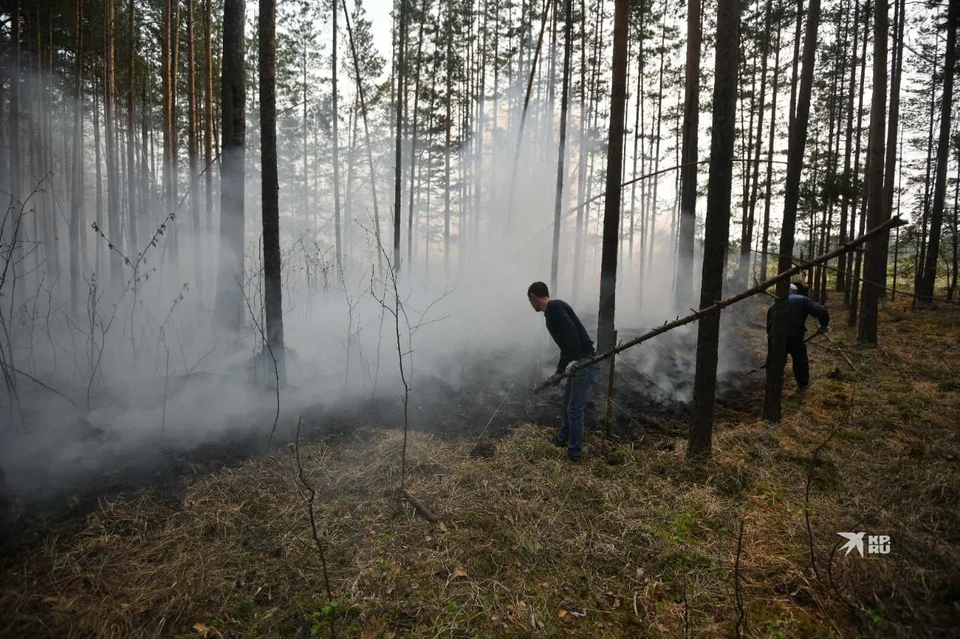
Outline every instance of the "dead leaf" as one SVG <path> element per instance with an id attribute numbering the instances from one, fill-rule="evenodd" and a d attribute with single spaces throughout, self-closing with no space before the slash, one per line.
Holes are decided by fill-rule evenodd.
<path id="1" fill-rule="evenodd" d="M 467 577 L 467 573 L 466 569 L 461 566 L 457 566 L 454 570 L 452 574 L 452 578 Z"/>
<path id="2" fill-rule="evenodd" d="M 53 596 L 49 596 L 42 599 L 42 603 L 49 605 L 56 611 L 65 611 L 71 608 L 76 600 L 76 598 L 67 599 L 62 597 Z"/>
<path id="3" fill-rule="evenodd" d="M 443 522 L 441 522 L 443 521 L 439 522 L 438 527 L 441 532 L 448 532 L 447 528 Z"/>
<path id="4" fill-rule="evenodd" d="M 568 613 L 569 612 L 562 608 L 558 610 L 558 618 L 562 619 L 566 617 Z"/>
<path id="5" fill-rule="evenodd" d="M 202 623 L 198 622 L 199 623 L 194 624 L 193 629 L 194 630 L 205 638 L 213 636 L 219 637 L 222 639 L 222 634 L 217 630 Z"/>
<path id="6" fill-rule="evenodd" d="M 262 620 L 266 620 L 272 618 L 274 615 L 279 609 L 279 607 L 274 607 L 270 609 L 261 617 Z"/>

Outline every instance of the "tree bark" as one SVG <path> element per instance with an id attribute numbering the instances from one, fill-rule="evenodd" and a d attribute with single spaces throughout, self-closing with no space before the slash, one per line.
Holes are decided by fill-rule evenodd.
<path id="1" fill-rule="evenodd" d="M 76 64 L 73 153 L 73 179 L 71 195 L 71 214 L 69 227 L 70 249 L 70 270 L 71 312 L 74 318 L 79 317 L 80 301 L 80 286 L 81 264 L 80 238 L 84 215 L 83 206 L 83 47 L 83 0 L 77 0 L 76 5 L 77 26 L 76 33 Z M 11 156 L 11 164 L 15 166 L 20 162 L 18 156 Z"/>
<path id="2" fill-rule="evenodd" d="M 242 288 L 244 284 L 244 184 L 245 162 L 245 88 L 244 67 L 245 41 L 244 36 L 245 0 L 224 0 L 223 37 L 221 76 L 222 129 L 220 215 L 220 242 L 216 313 L 221 326 L 234 332 L 240 329 L 242 315 Z"/>
<path id="3" fill-rule="evenodd" d="M 204 237 L 212 232 L 213 226 L 214 205 L 213 194 L 213 117 L 213 92 L 214 88 L 213 75 L 212 30 L 212 0 L 205 0 L 204 40 L 205 70 L 204 115 L 204 140 L 205 192 L 206 218 L 204 226 Z M 208 264 L 206 258 L 207 250 L 202 248 L 201 252 L 204 257 L 202 264 L 205 268 Z"/>
<path id="4" fill-rule="evenodd" d="M 606 350 L 613 347 L 615 338 L 615 308 L 618 236 L 621 204 L 621 187 L 620 174 L 623 161 L 623 138 L 625 113 L 630 1 L 626 0 L 615 0 L 615 8 L 613 28 L 613 58 L 611 84 L 610 118 L 606 168 L 606 178 L 598 322 L 598 350 Z"/>
<path id="5" fill-rule="evenodd" d="M 859 0 L 854 0 L 855 4 L 853 22 L 854 33 L 850 59 L 850 85 L 847 95 L 847 118 L 843 176 L 842 183 L 844 189 L 840 221 L 840 235 L 839 240 L 842 245 L 847 237 L 847 224 L 848 214 L 853 215 L 850 206 L 852 198 L 850 191 L 853 187 L 853 176 L 851 172 L 851 152 L 853 132 L 854 99 L 856 83 L 856 55 L 858 47 L 860 31 L 859 27 L 860 11 L 860 5 Z M 847 255 L 843 255 L 838 260 L 836 284 L 836 291 L 846 291 L 846 285 Z"/>
<path id="6" fill-rule="evenodd" d="M 780 57 L 782 25 L 778 19 L 776 39 L 770 123 L 767 154 L 763 222 L 763 233 L 761 243 L 761 259 L 760 277 L 765 280 L 767 276 L 770 229 L 770 214 L 772 201 L 773 157 L 775 143 L 777 104 L 780 75 L 779 66 Z"/>
<path id="7" fill-rule="evenodd" d="M 900 106 L 900 88 L 902 72 L 903 44 L 903 37 L 905 22 L 905 7 L 904 0 L 895 0 L 894 50 L 891 64 L 890 107 L 889 111 L 883 193 L 883 211 L 881 219 L 886 220 L 892 216 L 895 181 L 897 177 L 897 146 Z M 886 275 L 888 260 L 889 243 L 882 246 L 883 280 L 875 282 L 886 287 Z"/>
<path id="8" fill-rule="evenodd" d="M 105 88 L 104 104 L 105 110 L 105 136 L 107 171 L 107 187 L 109 240 L 122 251 L 123 243 L 120 230 L 121 211 L 120 206 L 120 190 L 116 133 L 115 66 L 114 41 L 115 23 L 114 0 L 105 0 L 105 56 L 104 60 Z M 123 266 L 120 257 L 116 251 L 110 249 L 109 254 L 111 281 L 114 286 L 121 287 L 123 276 L 122 270 Z"/>
<path id="9" fill-rule="evenodd" d="M 863 122 L 863 108 L 865 88 L 866 66 L 866 57 L 871 11 L 870 0 L 867 0 L 863 14 L 864 19 L 863 40 L 861 45 L 860 64 L 860 77 L 858 87 L 858 99 L 856 137 L 854 157 L 854 169 L 851 180 L 857 180 L 857 184 L 851 183 L 851 187 L 858 196 L 852 200 L 850 211 L 850 237 L 856 235 L 857 206 L 866 202 L 862 182 L 859 178 Z M 858 252 L 855 258 L 850 256 L 847 262 L 847 273 L 845 279 L 844 301 L 848 307 L 848 326 L 855 326 L 858 317 L 859 287 L 856 283 L 859 277 L 862 256 L 862 252 Z M 861 228 L 865 227 L 865 219 L 861 219 L 859 224 Z M 865 211 L 865 205 L 861 209 L 861 218 Z"/>
<path id="10" fill-rule="evenodd" d="M 135 260 L 140 250 L 139 240 L 138 217 L 141 210 L 136 201 L 137 187 L 137 181 L 134 177 L 135 173 L 135 144 L 136 140 L 135 129 L 135 98 L 136 94 L 135 79 L 135 64 L 137 48 L 136 10 L 134 0 L 130 0 L 128 6 L 130 25 L 129 35 L 130 39 L 129 45 L 128 72 L 129 91 L 127 97 L 127 183 L 128 205 L 128 257 Z"/>
<path id="11" fill-rule="evenodd" d="M 693 278 L 694 243 L 696 215 L 698 155 L 699 107 L 699 90 L 701 37 L 700 0 L 689 0 L 687 6 L 687 35 L 684 110 L 680 179 L 680 213 L 677 280 L 675 286 L 675 308 L 686 308 L 692 296 Z"/>
<path id="12" fill-rule="evenodd" d="M 369 128 L 368 114 L 361 69 L 355 42 L 353 38 L 352 29 L 346 5 L 346 0 L 342 0 L 342 6 L 344 10 L 344 18 L 347 29 L 355 71 L 357 78 L 357 89 L 359 94 L 361 111 L 363 120 L 372 194 L 375 230 L 376 237 L 380 237 L 380 227 L 378 203 L 376 189 L 376 175 L 373 161 L 371 140 Z M 378 252 L 378 263 L 381 255 Z"/>
<path id="13" fill-rule="evenodd" d="M 331 62 L 332 84 L 332 107 L 333 111 L 332 122 L 332 142 L 334 185 L 334 212 L 335 234 L 335 252 L 338 265 L 342 263 L 342 237 L 340 180 L 339 143 L 339 107 L 338 84 L 338 12 L 335 0 L 332 1 L 332 43 Z M 357 68 L 358 84 L 360 81 L 359 68 Z M 374 179 L 373 173 L 370 180 Z"/>
<path id="14" fill-rule="evenodd" d="M 409 166 L 410 176 L 408 192 L 408 227 L 407 260 L 411 265 L 413 261 L 414 206 L 415 185 L 415 180 L 417 176 L 417 152 L 419 128 L 419 117 L 421 86 L 422 55 L 424 36 L 424 26 L 427 20 L 429 0 L 424 0 L 420 18 L 416 66 L 414 82 L 414 103 Z"/>
<path id="15" fill-rule="evenodd" d="M 551 266 L 551 290 L 557 291 L 557 285 L 559 261 L 559 251 L 563 197 L 563 185 L 564 179 L 568 105 L 572 49 L 572 0 L 565 0 L 564 51 L 564 57 L 562 77 L 561 100 L 560 132 L 555 200 L 552 265 Z"/>
<path id="16" fill-rule="evenodd" d="M 820 0 L 811 0 L 807 17 L 806 31 L 803 48 L 803 59 L 796 112 L 790 128 L 788 162 L 785 189 L 783 223 L 780 237 L 778 273 L 791 269 L 797 213 L 799 202 L 800 179 L 802 171 L 813 82 L 818 29 L 820 20 Z M 781 418 L 781 408 L 784 366 L 786 357 L 786 305 L 789 294 L 789 281 L 785 279 L 778 284 L 774 318 L 768 341 L 768 364 L 766 371 L 764 418 L 773 422 L 779 422 Z"/>
<path id="17" fill-rule="evenodd" d="M 873 90 L 871 104 L 869 148 L 866 174 L 867 182 L 868 225 L 872 228 L 879 225 L 884 218 L 883 195 L 884 128 L 886 112 L 887 68 L 887 35 L 889 27 L 888 0 L 875 0 L 874 22 Z M 876 287 L 865 285 L 860 295 L 862 299 L 858 337 L 860 343 L 877 344 L 878 316 L 878 303 L 882 292 Z M 880 283 L 885 282 L 888 235 L 882 235 L 872 239 L 867 245 L 864 261 L 864 280 Z"/>
<path id="18" fill-rule="evenodd" d="M 708 308 L 721 299 L 726 268 L 731 202 L 736 122 L 737 85 L 740 14 L 739 0 L 719 0 L 718 7 L 710 172 L 709 176 L 700 304 L 700 309 Z M 688 459 L 709 455 L 711 448 L 719 339 L 720 315 L 713 313 L 699 322 L 693 402 L 693 414 L 687 452 Z"/>
<path id="19" fill-rule="evenodd" d="M 397 0 L 399 7 L 399 25 L 397 53 L 396 78 L 397 87 L 396 104 L 395 174 L 394 183 L 394 221 L 393 254 L 394 268 L 399 270 L 400 266 L 401 225 L 402 207 L 402 147 L 403 121 L 405 101 L 404 84 L 405 75 L 406 25 L 407 13 L 405 0 Z M 449 107 L 450 97 L 449 92 L 447 97 L 448 107 L 448 130 L 449 128 Z M 450 86 L 449 77 L 449 71 L 450 67 L 448 62 L 448 91 Z"/>
<path id="20" fill-rule="evenodd" d="M 276 0 L 259 0 L 258 50 L 262 187 L 262 211 L 264 278 L 265 294 L 264 294 L 267 347 L 276 367 L 277 383 L 282 384 L 285 380 L 285 366 L 282 300 L 281 261 L 279 229 L 279 191 L 277 161 L 276 104 Z"/>
<path id="21" fill-rule="evenodd" d="M 195 35 L 194 24 L 194 0 L 187 0 L 187 8 L 188 86 L 188 136 L 189 188 L 193 236 L 190 244 L 192 251 L 190 258 L 194 265 L 198 289 L 202 300 L 203 294 L 203 271 L 202 267 L 200 193 L 198 186 L 198 155 L 199 151 L 197 119 Z"/>
<path id="22" fill-rule="evenodd" d="M 940 239 L 945 205 L 947 164 L 949 155 L 949 142 L 952 108 L 953 83 L 956 66 L 956 42 L 959 4 L 955 1 L 948 2 L 947 27 L 947 41 L 944 62 L 944 71 L 939 136 L 932 212 L 930 222 L 929 237 L 925 257 L 923 275 L 920 282 L 919 299 L 921 303 L 932 304 L 935 290 L 937 265 L 940 255 Z"/>
<path id="23" fill-rule="evenodd" d="M 738 280 L 743 287 L 748 283 L 752 253 L 756 206 L 759 189 L 760 156 L 763 145 L 762 143 L 767 79 L 767 64 L 771 34 L 772 8 L 772 0 L 767 0 L 765 11 L 761 50 L 761 74 L 756 134 L 756 144 L 752 166 L 753 176 L 753 181 L 749 198 L 749 211 L 744 222 L 740 248 Z M 774 69 L 775 75 L 780 70 Z"/>

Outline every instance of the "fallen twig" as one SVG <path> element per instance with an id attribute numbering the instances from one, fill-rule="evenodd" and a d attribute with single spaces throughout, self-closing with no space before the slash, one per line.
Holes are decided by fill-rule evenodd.
<path id="1" fill-rule="evenodd" d="M 406 500 L 413 506 L 415 511 L 423 518 L 432 523 L 439 523 L 439 517 L 435 514 L 419 499 L 410 493 L 407 488 L 402 488 L 401 493 Z"/>
<path id="2" fill-rule="evenodd" d="M 804 515 L 808 538 L 808 543 L 811 565 L 818 580 L 822 582 L 817 566 L 814 547 L 812 529 L 810 518 L 810 494 L 813 472 L 820 453 L 834 437 L 841 427 L 847 420 L 852 410 L 857 389 L 856 384 L 851 394 L 845 413 L 831 431 L 827 438 L 813 450 L 809 462 L 805 482 Z"/>
<path id="3" fill-rule="evenodd" d="M 745 612 L 740 581 L 740 577 L 739 570 L 742 551 L 742 546 L 744 527 L 744 522 L 741 518 L 740 522 L 738 539 L 736 556 L 734 570 L 736 606 L 737 612 L 737 623 L 735 629 L 736 635 L 739 639 L 742 635 L 741 629 L 744 624 Z"/>
<path id="4" fill-rule="evenodd" d="M 313 538 L 318 548 L 321 560 L 323 579 L 329 604 L 333 604 L 333 599 L 328 570 L 324 545 L 319 535 L 314 510 L 314 501 L 316 492 L 306 479 L 300 457 L 300 436 L 302 420 L 302 416 L 299 416 L 297 425 L 295 441 L 295 459 L 298 471 L 299 482 L 309 494 L 308 496 L 301 494 L 307 507 Z M 336 632 L 333 619 L 330 618 L 330 634 L 332 638 L 336 639 Z"/>

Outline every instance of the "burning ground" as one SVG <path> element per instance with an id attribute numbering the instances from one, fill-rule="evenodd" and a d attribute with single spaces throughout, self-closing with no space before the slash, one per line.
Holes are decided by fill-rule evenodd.
<path id="1" fill-rule="evenodd" d="M 745 636 L 950 636 L 960 622 L 960 441 L 960 325 L 956 309 L 917 313 L 888 304 L 879 349 L 858 349 L 848 328 L 835 329 L 830 343 L 811 348 L 816 384 L 801 398 L 787 382 L 786 420 L 774 427 L 759 420 L 763 373 L 728 372 L 723 379 L 713 458 L 701 468 L 683 462 L 686 403 L 660 395 L 669 365 L 682 370 L 693 349 L 660 349 L 654 371 L 642 347 L 620 362 L 615 411 L 619 441 L 591 431 L 585 463 L 570 467 L 548 440 L 556 418 L 553 397 L 529 395 L 533 374 L 500 376 L 495 363 L 481 363 L 440 379 L 418 380 L 411 407 L 407 488 L 440 519 L 430 523 L 398 497 L 402 444 L 395 402 L 361 402 L 355 408 L 305 410 L 300 458 L 306 480 L 318 492 L 314 511 L 326 551 L 334 605 L 327 600 L 320 561 L 297 476 L 296 448 L 286 444 L 261 457 L 263 439 L 239 436 L 212 447 L 160 453 L 153 474 L 115 475 L 87 493 L 58 499 L 73 510 L 8 506 L 0 590 L 0 634 L 7 636 L 325 636 L 332 623 L 341 636 L 732 636 L 739 630 Z M 842 555 L 838 530 L 891 535 L 889 556 Z M 763 331 L 743 327 L 737 346 L 761 362 Z M 297 416 L 281 415 L 278 442 L 288 438 Z"/>

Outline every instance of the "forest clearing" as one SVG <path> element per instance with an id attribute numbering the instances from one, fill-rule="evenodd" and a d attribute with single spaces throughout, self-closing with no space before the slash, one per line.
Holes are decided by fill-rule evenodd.
<path id="1" fill-rule="evenodd" d="M 358 423 L 331 433 L 306 420 L 302 429 L 313 436 L 299 445 L 303 483 L 292 443 L 261 457 L 212 470 L 190 469 L 169 486 L 132 491 L 91 504 L 88 513 L 53 525 L 34 518 L 6 554 L 0 593 L 5 636 L 192 637 L 325 636 L 331 624 L 344 637 L 495 636 L 660 637 L 765 637 L 950 636 L 960 616 L 957 567 L 960 563 L 960 430 L 960 328 L 956 309 L 916 313 L 902 300 L 883 309 L 882 349 L 858 349 L 851 329 L 836 330 L 832 339 L 859 370 L 855 373 L 840 352 L 821 347 L 812 354 L 817 381 L 803 397 L 787 392 L 787 417 L 775 426 L 757 418 L 763 390 L 758 382 L 721 395 L 712 459 L 700 468 L 683 462 L 686 409 L 655 422 L 627 423 L 624 442 L 604 438 L 602 428 L 588 429 L 589 460 L 571 470 L 548 439 L 557 411 L 545 411 L 538 426 L 512 417 L 500 436 L 476 438 L 488 412 L 476 412 L 472 430 L 447 431 L 442 425 L 409 434 L 407 487 L 437 519 L 429 522 L 397 495 L 403 434 L 394 424 Z M 865 530 L 892 538 L 890 555 L 859 557 L 838 552 L 845 530 Z M 318 492 L 313 511 L 325 552 L 333 604 L 325 596 L 323 570 L 303 497 L 306 484 Z M 761 332 L 746 327 L 755 356 L 762 361 Z"/>

